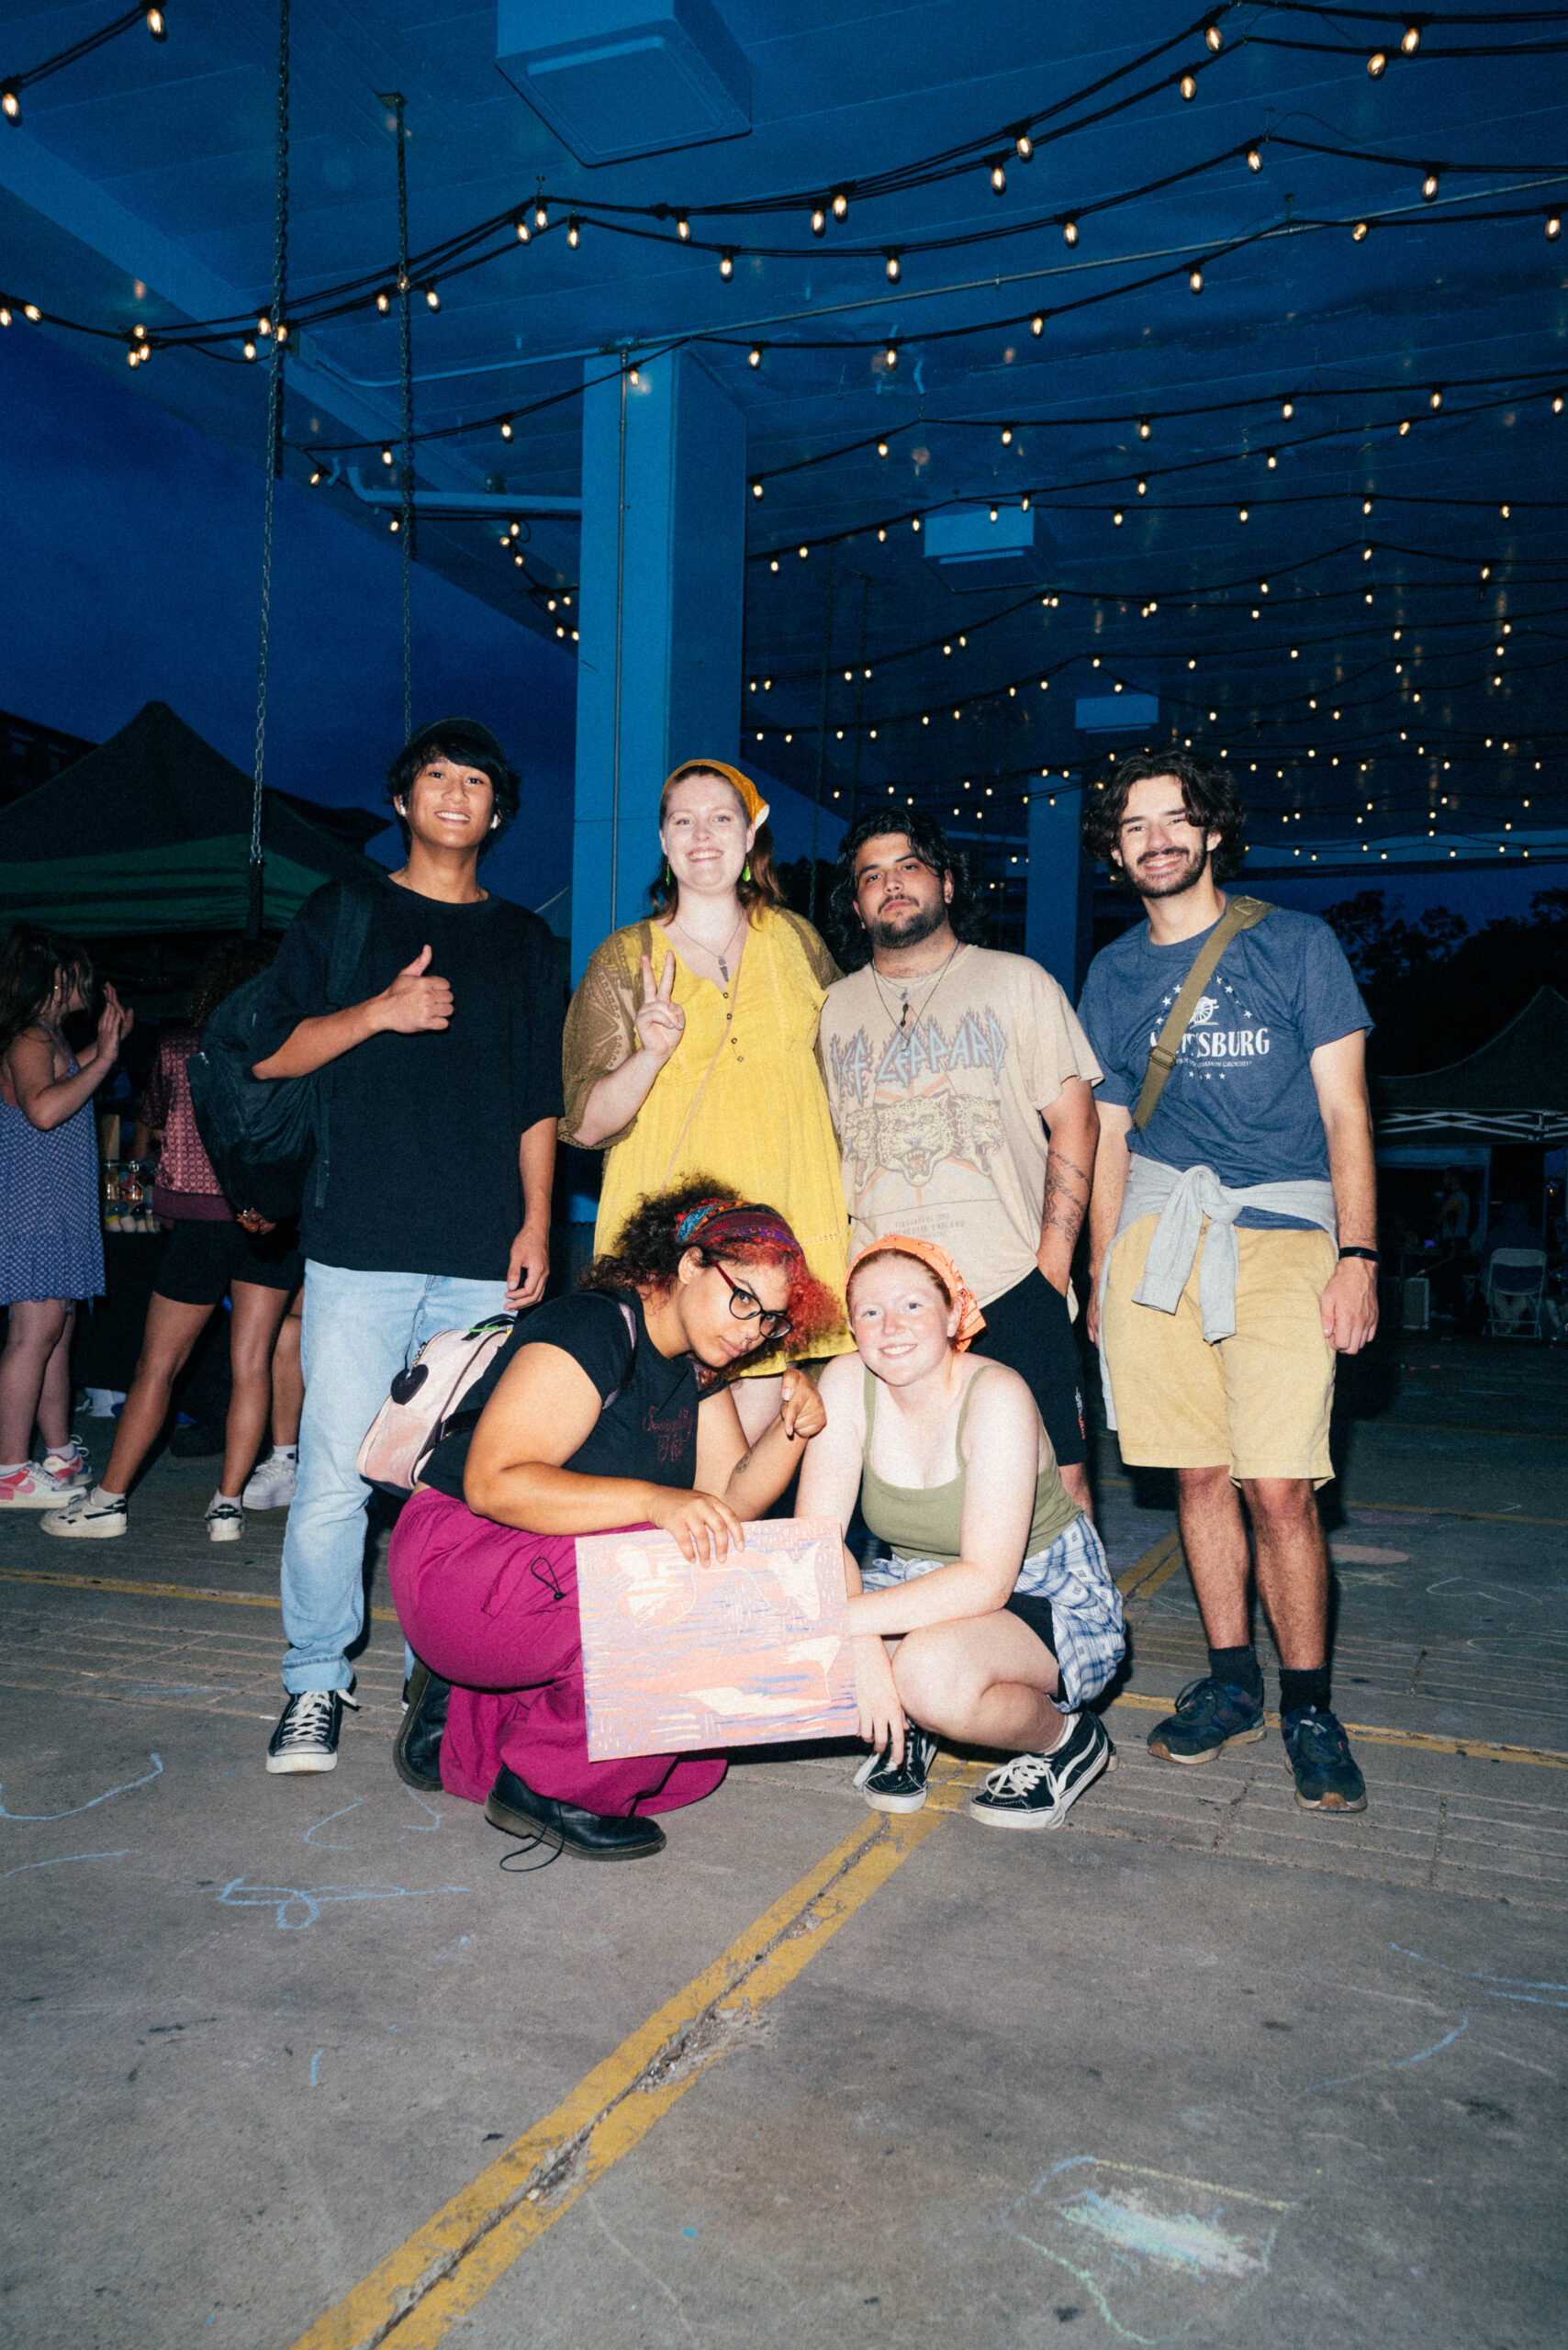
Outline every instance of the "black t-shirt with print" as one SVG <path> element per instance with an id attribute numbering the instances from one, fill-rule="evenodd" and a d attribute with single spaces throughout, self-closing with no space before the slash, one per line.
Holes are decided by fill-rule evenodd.
<path id="1" fill-rule="evenodd" d="M 582 1446 L 562 1466 L 580 1474 L 638 1479 L 671 1489 L 690 1490 L 694 1484 L 699 1392 L 695 1364 L 688 1354 L 666 1359 L 649 1338 L 640 1299 L 629 1290 L 623 1297 L 635 1326 L 635 1345 L 619 1298 L 583 1292 L 554 1300 L 519 1317 L 512 1333 L 487 1372 L 465 1400 L 464 1425 L 438 1445 L 424 1472 L 424 1483 L 460 1500 L 469 1443 L 480 1412 L 521 1348 L 547 1343 L 572 1357 L 608 1403 Z"/>

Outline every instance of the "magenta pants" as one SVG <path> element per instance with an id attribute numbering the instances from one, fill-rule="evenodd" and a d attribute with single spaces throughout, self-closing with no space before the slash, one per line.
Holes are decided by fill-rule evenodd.
<path id="1" fill-rule="evenodd" d="M 407 1504 L 391 1538 L 387 1570 L 400 1626 L 420 1659 L 453 1686 L 442 1746 L 442 1784 L 450 1794 L 484 1803 L 503 1763 L 537 1794 L 611 1817 L 672 1810 L 700 1800 L 720 1785 L 728 1763 L 720 1756 L 654 1754 L 594 1763 L 588 1758 L 577 1586 L 575 1538 L 537 1536 L 482 1519 L 459 1501 L 427 1488 Z"/>

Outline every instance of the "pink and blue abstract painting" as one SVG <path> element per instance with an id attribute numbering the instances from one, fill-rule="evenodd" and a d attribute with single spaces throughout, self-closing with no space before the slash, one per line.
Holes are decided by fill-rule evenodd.
<path id="1" fill-rule="evenodd" d="M 649 1530 L 580 1537 L 576 1545 L 590 1759 L 597 1762 L 627 1756 L 854 1735 L 857 1714 L 840 1530 L 833 1519 L 816 1518 L 748 1523 L 744 1550 L 734 1548 L 718 1565 L 694 1566 L 671 1538 Z"/>

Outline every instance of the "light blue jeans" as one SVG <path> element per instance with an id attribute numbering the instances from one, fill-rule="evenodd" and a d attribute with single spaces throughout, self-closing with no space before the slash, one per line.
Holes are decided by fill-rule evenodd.
<path id="1" fill-rule="evenodd" d="M 305 1272 L 302 1344 L 305 1392 L 297 1489 L 286 1523 L 282 1562 L 282 1611 L 289 1646 L 282 1673 L 288 1693 L 350 1688 L 353 1676 L 345 1653 L 364 1628 L 364 1516 L 371 1490 L 355 1467 L 359 1446 L 398 1373 L 432 1336 L 444 1329 L 465 1328 L 505 1309 L 505 1281 L 343 1269 L 308 1259 Z"/>

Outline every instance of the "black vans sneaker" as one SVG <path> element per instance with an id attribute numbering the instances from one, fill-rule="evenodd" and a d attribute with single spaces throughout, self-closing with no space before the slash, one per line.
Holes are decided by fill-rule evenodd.
<path id="1" fill-rule="evenodd" d="M 1083 1711 L 1077 1716 L 1063 1740 L 1047 1754 L 1025 1753 L 991 1771 L 968 1807 L 971 1818 L 994 1827 L 1017 1830 L 1051 1830 L 1060 1826 L 1072 1804 L 1114 1760 L 1114 1748 L 1096 1716 Z"/>
<path id="2" fill-rule="evenodd" d="M 903 1760 L 896 1768 L 890 1762 L 890 1744 L 879 1755 L 868 1756 L 857 1772 L 852 1784 L 862 1792 L 869 1807 L 888 1813 L 912 1813 L 923 1807 L 926 1800 L 928 1773 L 936 1751 L 937 1740 L 918 1726 L 906 1719 Z"/>
<path id="3" fill-rule="evenodd" d="M 303 1692 L 289 1695 L 267 1749 L 266 1771 L 270 1774 L 310 1774 L 330 1772 L 335 1768 L 343 1705 L 358 1707 L 358 1701 L 345 1690 Z"/>

